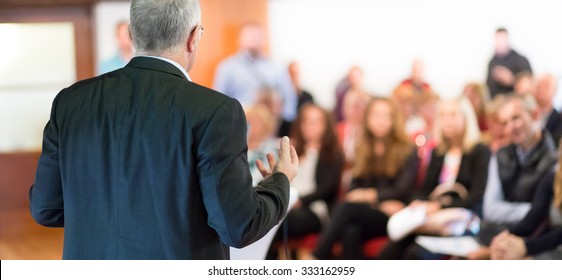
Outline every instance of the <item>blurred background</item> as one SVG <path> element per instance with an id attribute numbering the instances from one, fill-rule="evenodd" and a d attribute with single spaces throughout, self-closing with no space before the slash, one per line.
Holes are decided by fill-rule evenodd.
<path id="1" fill-rule="evenodd" d="M 470 81 L 485 82 L 488 63 L 494 52 L 494 33 L 497 27 L 506 27 L 510 33 L 511 45 L 530 60 L 534 73 L 553 73 L 559 80 L 562 76 L 562 16 L 562 0 L 475 0 L 471 1 L 415 0 L 375 1 L 363 0 L 201 0 L 202 20 L 205 31 L 195 66 L 189 74 L 195 82 L 212 88 L 216 67 L 222 60 L 238 50 L 238 33 L 243 23 L 254 22 L 266 28 L 266 53 L 281 66 L 297 60 L 300 64 L 301 86 L 309 90 L 318 104 L 330 111 L 335 105 L 334 89 L 353 65 L 360 65 L 364 73 L 364 87 L 371 93 L 389 95 L 397 84 L 409 75 L 412 62 L 417 59 L 425 61 L 425 79 L 431 83 L 434 91 L 445 98 L 460 95 L 465 84 Z M 0 259 L 61 259 L 63 229 L 47 229 L 34 224 L 29 214 L 27 193 L 32 183 L 41 148 L 42 130 L 48 119 L 52 100 L 59 91 L 76 81 L 92 77 L 102 72 L 119 58 L 118 52 L 128 57 L 135 54 L 121 34 L 119 24 L 128 21 L 129 1 L 63 0 L 0 0 Z M 562 106 L 562 95 L 559 89 L 555 99 L 555 108 Z"/>

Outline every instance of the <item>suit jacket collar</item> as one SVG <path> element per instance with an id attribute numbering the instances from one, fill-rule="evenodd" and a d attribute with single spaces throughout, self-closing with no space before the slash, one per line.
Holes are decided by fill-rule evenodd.
<path id="1" fill-rule="evenodd" d="M 144 69 L 162 72 L 174 75 L 184 79 L 188 79 L 177 67 L 163 60 L 157 58 L 149 57 L 144 57 L 134 57 L 125 67 Z"/>

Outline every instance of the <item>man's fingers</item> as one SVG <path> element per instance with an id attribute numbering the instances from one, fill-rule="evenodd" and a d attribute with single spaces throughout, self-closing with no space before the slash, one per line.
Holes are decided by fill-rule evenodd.
<path id="1" fill-rule="evenodd" d="M 266 168 L 262 161 L 258 159 L 257 161 L 256 159 L 256 165 L 261 174 L 264 178 L 269 175 L 270 175 L 271 172 L 270 169 Z"/>
<path id="2" fill-rule="evenodd" d="M 290 152 L 290 142 L 288 137 L 286 136 L 284 136 L 281 140 L 280 151 L 279 153 L 280 161 L 289 162 L 290 162 L 291 157 Z"/>
<path id="3" fill-rule="evenodd" d="M 271 170 L 273 170 L 276 164 L 275 160 L 275 156 L 271 153 L 268 153 L 267 156 L 266 155 L 268 162 L 270 171 Z"/>
<path id="4" fill-rule="evenodd" d="M 290 154 L 291 164 L 294 165 L 298 166 L 299 162 L 298 156 L 296 151 L 294 147 L 294 146 L 291 145 L 290 148 Z"/>

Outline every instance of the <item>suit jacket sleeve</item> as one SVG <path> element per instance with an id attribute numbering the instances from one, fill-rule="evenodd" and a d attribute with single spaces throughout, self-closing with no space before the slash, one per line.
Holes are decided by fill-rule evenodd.
<path id="1" fill-rule="evenodd" d="M 222 242 L 230 246 L 239 248 L 248 245 L 264 236 L 270 229 L 281 221 L 287 211 L 289 195 L 289 182 L 287 176 L 281 173 L 274 174 L 259 184 L 256 188 L 252 188 L 252 182 L 247 159 L 246 130 L 246 122 L 243 110 L 238 102 L 232 99 L 228 99 L 214 112 L 202 134 L 201 139 L 197 139 L 197 171 L 204 204 L 208 214 L 208 223 L 218 234 Z"/>
<path id="2" fill-rule="evenodd" d="M 30 208 L 31 214 L 35 221 L 43 226 L 56 227 L 64 227 L 64 208 L 62 187 L 59 162 L 59 147 L 58 128 L 56 118 L 56 107 L 58 96 L 53 102 L 50 118 L 44 129 L 42 148 L 42 153 L 39 159 L 35 181 L 29 192 Z"/>

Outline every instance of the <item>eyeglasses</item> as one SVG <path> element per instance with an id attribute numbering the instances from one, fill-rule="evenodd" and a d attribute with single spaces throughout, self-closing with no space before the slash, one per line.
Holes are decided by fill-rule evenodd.
<path id="1" fill-rule="evenodd" d="M 198 27 L 200 28 L 199 30 L 200 36 L 202 36 L 204 29 L 205 28 L 201 25 L 196 25 L 198 26 L 195 26 L 191 32 L 189 33 L 191 33 L 195 32 Z"/>

